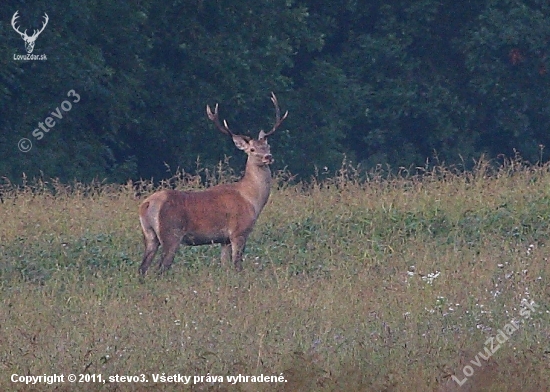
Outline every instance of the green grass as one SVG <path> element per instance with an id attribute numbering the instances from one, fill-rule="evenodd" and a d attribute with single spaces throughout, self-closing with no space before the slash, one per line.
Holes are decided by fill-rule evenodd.
<path id="1" fill-rule="evenodd" d="M 219 266 L 219 247 L 180 247 L 172 271 L 161 277 L 152 274 L 141 280 L 136 274 L 143 252 L 137 211 L 140 201 L 153 191 L 151 184 L 141 184 L 138 192 L 134 186 L 36 184 L 19 187 L 3 186 L 0 217 L 0 390 L 145 390 L 319 391 L 543 391 L 549 383 L 549 269 L 550 175 L 548 167 L 530 167 L 511 161 L 496 171 L 481 164 L 472 172 L 458 174 L 441 167 L 421 176 L 384 176 L 373 172 L 364 181 L 346 169 L 333 178 L 306 184 L 286 184 L 281 176 L 248 242 L 241 274 Z M 10 382 L 11 375 L 57 374 L 146 375 L 150 383 L 61 384 L 27 386 Z M 276 384 L 240 383 L 154 384 L 151 375 L 161 373 L 194 376 L 283 375 L 287 382 Z M 485 342 L 513 319 L 520 326 L 487 362 L 482 359 L 479 367 L 472 364 L 478 352 L 484 352 Z M 522 300 L 534 301 L 539 308 L 526 319 L 520 316 Z M 470 365 L 475 372 L 461 388 L 450 377 L 462 378 L 465 365 Z M 179 177 L 175 182 L 179 189 L 198 188 L 197 180 Z"/>

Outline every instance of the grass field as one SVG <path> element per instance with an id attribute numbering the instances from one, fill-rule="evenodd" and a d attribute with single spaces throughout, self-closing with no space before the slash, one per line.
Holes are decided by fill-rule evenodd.
<path id="1" fill-rule="evenodd" d="M 303 184 L 287 184 L 281 176 L 249 240 L 241 274 L 219 265 L 219 246 L 180 247 L 171 271 L 161 277 L 153 273 L 140 280 L 137 273 L 143 250 L 137 212 L 140 201 L 155 190 L 150 184 L 116 186 L 92 184 L 68 187 L 57 184 L 34 183 L 19 187 L 3 186 L 0 211 L 0 390 L 75 390 L 368 391 L 546 391 L 550 382 L 550 330 L 549 297 L 550 173 L 548 167 L 529 167 L 513 160 L 494 171 L 481 162 L 472 172 L 458 173 L 440 166 L 421 176 L 372 174 L 362 181 L 346 166 L 336 176 Z M 82 374 L 101 375 L 107 382 L 27 385 L 10 381 L 13 374 L 26 376 Z M 228 383 L 227 376 L 282 376 L 286 383 Z M 153 382 L 153 375 L 205 376 L 202 382 L 183 384 Z M 200 188 L 198 181 L 181 177 L 170 182 L 178 189 Z M 109 382 L 108 376 L 143 376 L 150 382 Z"/>

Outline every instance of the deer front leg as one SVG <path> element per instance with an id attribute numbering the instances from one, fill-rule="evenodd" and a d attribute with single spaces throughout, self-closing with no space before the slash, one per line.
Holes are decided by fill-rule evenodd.
<path id="1" fill-rule="evenodd" d="M 231 240 L 232 256 L 232 260 L 237 271 L 242 271 L 242 258 L 246 241 L 246 236 L 239 236 Z"/>
<path id="2" fill-rule="evenodd" d="M 228 264 L 228 263 L 231 259 L 231 243 L 227 243 L 229 244 L 222 244 L 221 247 L 221 265 L 224 266 Z"/>

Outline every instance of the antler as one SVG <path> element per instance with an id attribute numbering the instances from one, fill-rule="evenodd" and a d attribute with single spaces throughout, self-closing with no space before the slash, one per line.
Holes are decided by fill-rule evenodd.
<path id="1" fill-rule="evenodd" d="M 15 23 L 16 23 L 16 19 L 20 16 L 16 15 L 18 14 L 18 11 L 16 11 L 16 12 L 13 16 L 11 22 L 13 29 L 22 36 L 26 36 L 26 29 L 24 33 L 20 32 L 17 27 Z"/>
<path id="2" fill-rule="evenodd" d="M 208 118 L 213 121 L 219 130 L 223 133 L 231 136 L 235 136 L 229 128 L 227 123 L 224 119 L 223 125 L 220 123 L 218 115 L 218 104 L 215 105 L 214 111 L 213 113 L 209 105 L 207 105 L 206 109 Z"/>
<path id="3" fill-rule="evenodd" d="M 32 37 L 32 38 L 36 38 L 37 36 L 41 34 L 41 33 L 44 29 L 48 23 L 49 19 L 48 15 L 45 13 L 44 17 L 45 21 L 44 20 L 43 25 L 41 29 L 40 29 L 37 33 L 35 29 L 35 31 Z"/>
<path id="4" fill-rule="evenodd" d="M 271 131 L 267 132 L 268 133 L 263 133 L 263 138 L 264 138 L 274 133 L 275 131 L 282 123 L 287 117 L 288 116 L 288 112 L 287 110 L 281 119 L 280 110 L 277 99 L 274 93 L 272 91 L 272 94 L 271 99 L 275 107 L 276 115 L 276 121 Z"/>
<path id="5" fill-rule="evenodd" d="M 37 31 L 38 30 L 34 30 L 33 36 L 29 37 L 26 33 L 26 29 L 23 33 L 19 31 L 19 30 L 16 25 L 16 19 L 19 18 L 18 11 L 16 11 L 12 18 L 11 23 L 14 30 L 26 39 L 29 40 L 33 40 L 37 38 L 41 33 L 44 29 L 48 23 L 49 19 L 48 15 L 45 12 L 44 18 L 45 20 L 41 29 Z"/>

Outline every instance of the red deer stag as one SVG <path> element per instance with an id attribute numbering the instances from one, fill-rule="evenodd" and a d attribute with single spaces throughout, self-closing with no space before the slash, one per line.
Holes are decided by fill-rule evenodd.
<path id="1" fill-rule="evenodd" d="M 230 130 L 226 121 L 220 123 L 217 104 L 213 112 L 209 106 L 205 107 L 208 117 L 222 133 L 230 136 L 237 148 L 244 151 L 248 156 L 245 173 L 242 179 L 235 183 L 217 185 L 203 191 L 193 192 L 183 192 L 172 190 L 159 191 L 148 197 L 140 206 L 140 221 L 144 237 L 145 249 L 143 260 L 139 269 L 140 274 L 145 274 L 150 266 L 160 244 L 163 250 L 158 272 L 169 270 L 180 243 L 191 245 L 221 244 L 221 261 L 223 265 L 231 257 L 237 271 L 242 270 L 242 256 L 247 239 L 270 194 L 271 174 L 269 166 L 273 161 L 267 137 L 275 132 L 288 115 L 288 111 L 281 117 L 276 96 L 272 93 L 271 99 L 275 107 L 276 117 L 274 127 L 268 132 L 260 131 L 257 140 L 244 136 L 235 134 Z"/>

